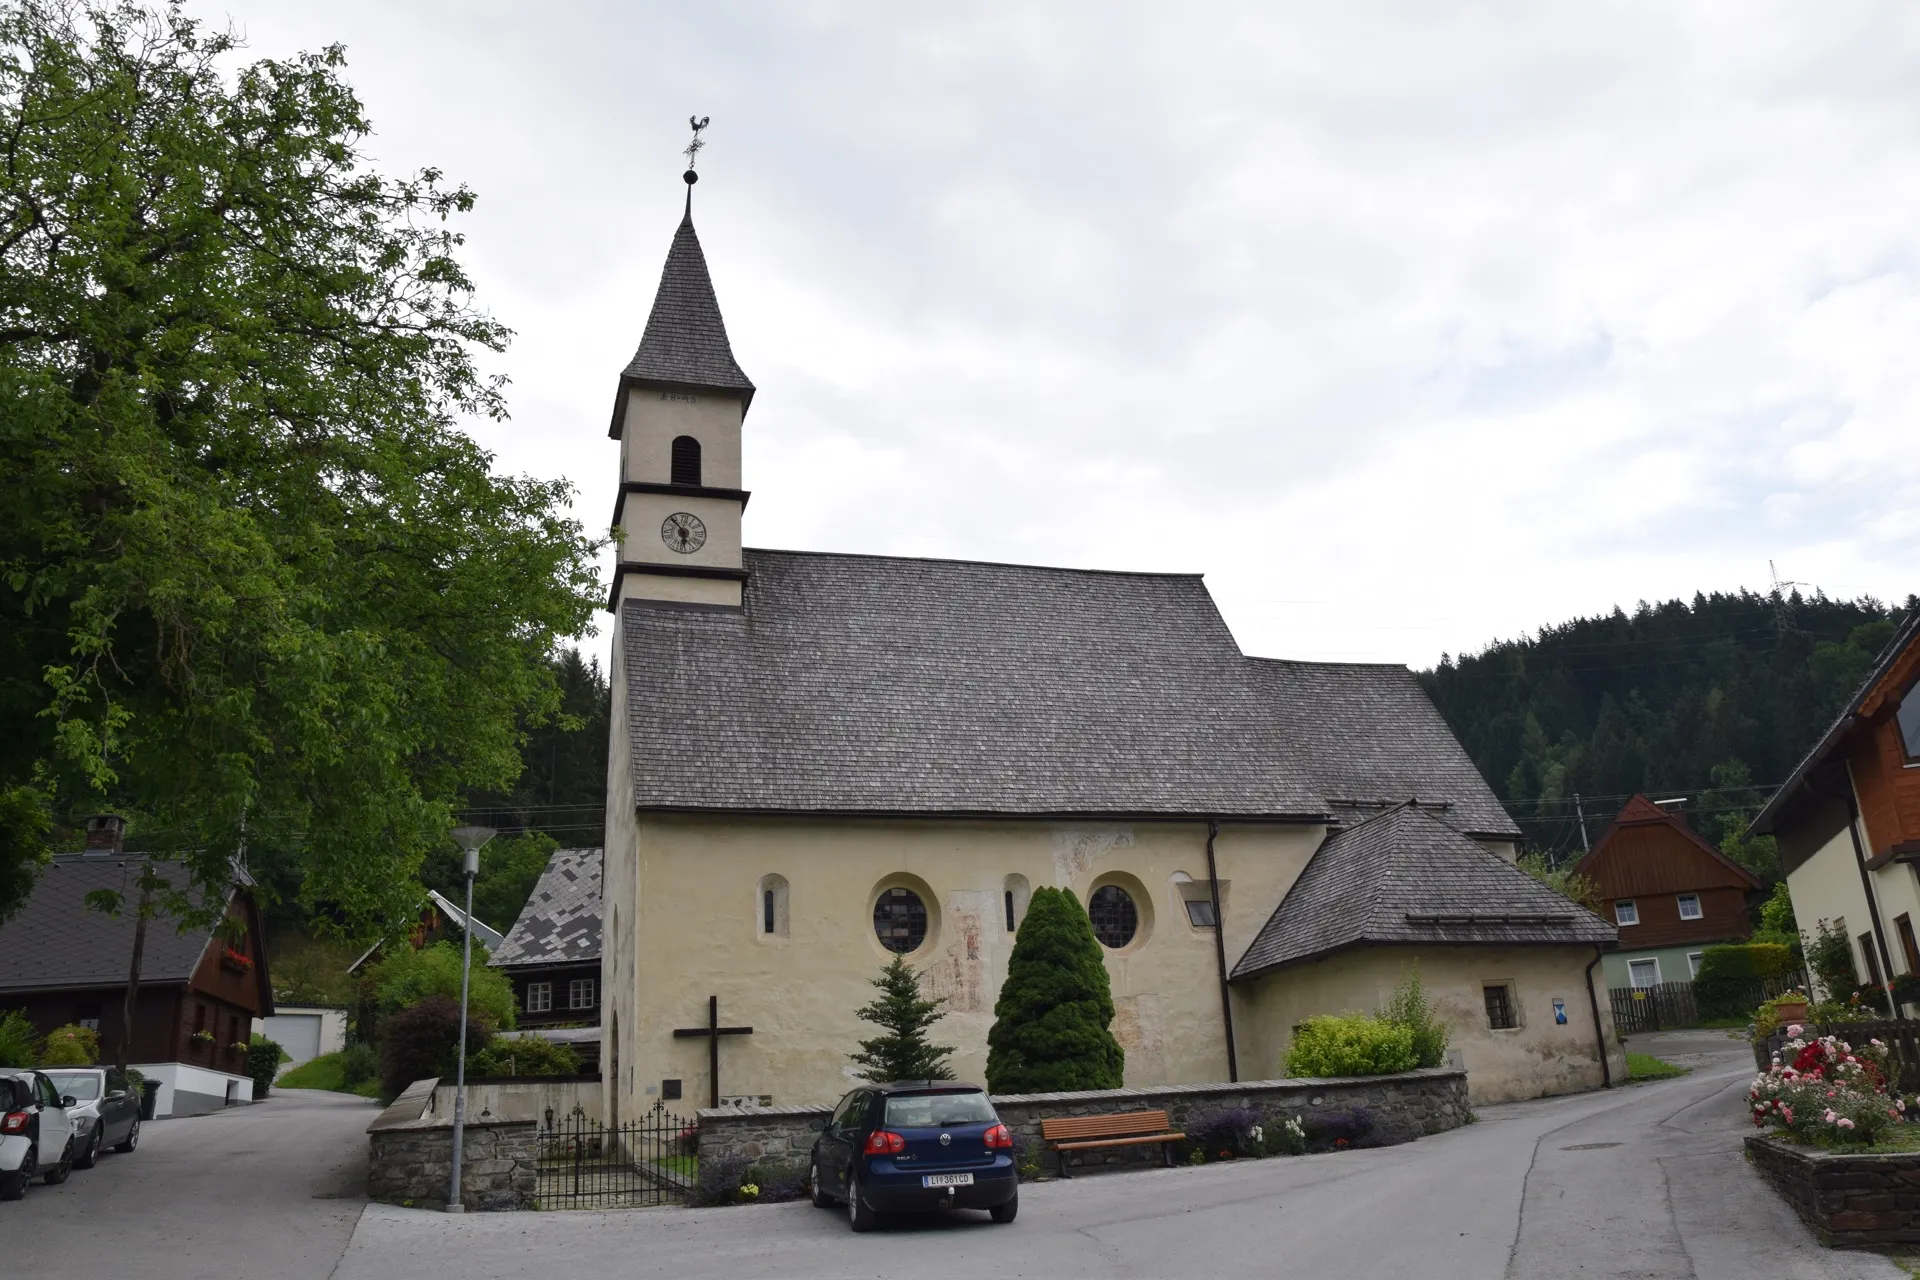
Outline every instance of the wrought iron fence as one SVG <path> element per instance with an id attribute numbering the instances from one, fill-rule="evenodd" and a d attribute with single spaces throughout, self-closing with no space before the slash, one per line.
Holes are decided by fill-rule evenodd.
<path id="1" fill-rule="evenodd" d="M 538 1177 L 536 1200 L 540 1209 L 597 1209 L 652 1206 L 683 1202 L 693 1187 L 697 1172 L 697 1128 L 693 1120 L 670 1113 L 660 1102 L 637 1118 L 614 1126 L 605 1125 L 577 1106 L 569 1113 L 546 1112 L 537 1137 Z"/>

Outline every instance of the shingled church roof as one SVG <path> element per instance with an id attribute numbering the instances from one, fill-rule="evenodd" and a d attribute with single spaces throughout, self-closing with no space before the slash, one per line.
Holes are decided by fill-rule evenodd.
<path id="1" fill-rule="evenodd" d="M 602 848 L 556 850 L 502 944 L 489 959 L 489 964 L 500 967 L 567 963 L 600 959 L 602 944 Z"/>
<path id="2" fill-rule="evenodd" d="M 701 246 L 688 211 L 674 235 L 647 325 L 636 353 L 623 372 L 609 433 L 615 439 L 621 435 L 628 386 L 632 381 L 740 392 L 744 409 L 749 405 L 755 389 L 734 358 Z"/>
<path id="3" fill-rule="evenodd" d="M 640 809 L 1081 816 L 1170 816 L 1320 820 L 1417 798 L 1466 832 L 1512 838 L 1519 832 L 1405 668 L 1269 662 L 1243 656 L 1198 575 L 1100 572 L 971 562 L 749 550 L 742 609 L 708 609 L 628 599 L 622 617 L 629 739 Z"/>
<path id="4" fill-rule="evenodd" d="M 1230 975 L 1235 981 L 1360 945 L 1604 945 L 1618 940 L 1615 928 L 1466 837 L 1424 807 L 1408 803 L 1327 837 Z"/>

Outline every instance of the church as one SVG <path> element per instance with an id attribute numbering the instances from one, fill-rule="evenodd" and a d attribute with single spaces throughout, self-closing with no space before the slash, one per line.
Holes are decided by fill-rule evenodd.
<path id="1" fill-rule="evenodd" d="M 1475 1102 L 1580 1090 L 1624 1079 L 1624 1061 L 1594 977 L 1616 929 L 1513 867 L 1519 831 L 1408 670 L 1398 666 L 1272 660 L 1242 654 L 1199 576 L 746 548 L 742 432 L 756 389 L 733 355 L 691 212 L 690 195 L 635 356 L 619 375 L 609 434 L 620 446 L 605 859 L 602 1036 L 608 1120 L 656 1105 L 827 1105 L 850 1088 L 849 1054 L 872 1029 L 854 1017 L 884 964 L 901 955 L 947 1011 L 934 1030 L 960 1079 L 984 1081 L 987 1035 L 1014 938 L 1033 888 L 1068 886 L 1086 906 L 1107 959 L 1128 1086 L 1277 1078 L 1295 1025 L 1315 1013 L 1375 1009 L 1414 967 L 1452 1033 Z"/>

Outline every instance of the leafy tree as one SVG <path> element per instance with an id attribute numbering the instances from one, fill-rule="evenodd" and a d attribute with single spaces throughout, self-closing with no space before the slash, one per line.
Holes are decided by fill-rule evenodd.
<path id="1" fill-rule="evenodd" d="M 857 1011 L 857 1017 L 882 1028 L 883 1034 L 860 1042 L 860 1051 L 851 1056 L 858 1078 L 876 1081 L 953 1079 L 953 1074 L 946 1061 L 953 1051 L 952 1046 L 931 1044 L 926 1036 L 929 1029 L 942 1015 L 943 1000 L 924 998 L 912 971 L 897 954 L 871 984 L 880 991 L 879 997 Z"/>
<path id="2" fill-rule="evenodd" d="M 1854 963 L 1852 942 L 1840 926 L 1823 919 L 1816 922 L 1813 940 L 1804 949 L 1807 964 L 1820 988 L 1820 995 L 1827 1001 L 1844 1000 L 1855 987 L 1858 980 Z"/>
<path id="3" fill-rule="evenodd" d="M 445 998 L 458 1004 L 461 989 L 462 947 L 445 939 L 418 950 L 400 943 L 377 964 L 371 976 L 381 1014 L 390 1015 L 430 999 Z M 516 1020 L 516 1000 L 511 980 L 499 970 L 486 967 L 487 950 L 475 941 L 469 983 L 469 1014 L 496 1029 L 514 1029 Z M 383 1040 L 392 1017 L 383 1017 L 381 1036 Z"/>
<path id="4" fill-rule="evenodd" d="M 405 921 L 418 905 L 417 867 L 473 788 L 509 789 L 522 767 L 522 738 L 561 710 L 551 654 L 586 626 L 596 599 L 592 544 L 564 513 L 568 486 L 499 476 L 457 420 L 504 414 L 503 386 L 478 372 L 475 353 L 503 349 L 509 331 L 476 307 L 451 223 L 475 198 L 431 169 L 398 180 L 368 169 L 366 115 L 344 78 L 342 49 L 240 64 L 234 37 L 204 29 L 173 5 L 0 1 L 0 374 L 0 672 L 0 893 L 18 898 L 20 875 L 61 832 L 38 836 L 46 818 L 111 808 L 140 816 L 148 850 L 182 858 L 196 886 L 223 887 L 236 852 L 328 927 L 364 937 Z M 174 884 L 156 909 L 202 922 L 219 908 Z"/>
<path id="5" fill-rule="evenodd" d="M 1569 900 L 1592 911 L 1598 912 L 1601 902 L 1598 887 L 1590 878 L 1577 874 L 1570 863 L 1556 868 L 1542 852 L 1530 851 L 1520 855 L 1516 861 L 1516 867 Z"/>
<path id="6" fill-rule="evenodd" d="M 1760 928 L 1756 933 L 1754 940 L 1780 942 L 1799 950 L 1802 944 L 1786 880 L 1776 882 L 1770 895 L 1760 907 Z"/>
<path id="7" fill-rule="evenodd" d="M 318 939 L 296 934 L 281 939 L 269 967 L 276 1000 L 293 1004 L 352 1005 L 356 997 L 358 982 L 348 969 L 363 948 L 331 939 Z"/>
<path id="8" fill-rule="evenodd" d="M 1070 889 L 1045 887 L 1034 890 L 1018 931 L 988 1039 L 987 1085 L 993 1093 L 1015 1093 L 1122 1088 L 1125 1054 L 1109 1029 L 1115 1011 L 1103 955 L 1086 912 Z"/>

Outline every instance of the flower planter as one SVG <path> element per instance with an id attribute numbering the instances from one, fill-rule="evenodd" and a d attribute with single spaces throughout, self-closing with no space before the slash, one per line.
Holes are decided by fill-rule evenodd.
<path id="1" fill-rule="evenodd" d="M 1920 1243 L 1920 1198 L 1914 1194 L 1920 1183 L 1920 1152 L 1840 1153 L 1794 1143 L 1772 1136 L 1753 1135 L 1744 1140 L 1748 1159 L 1824 1243 L 1832 1247 L 1876 1248 Z"/>

